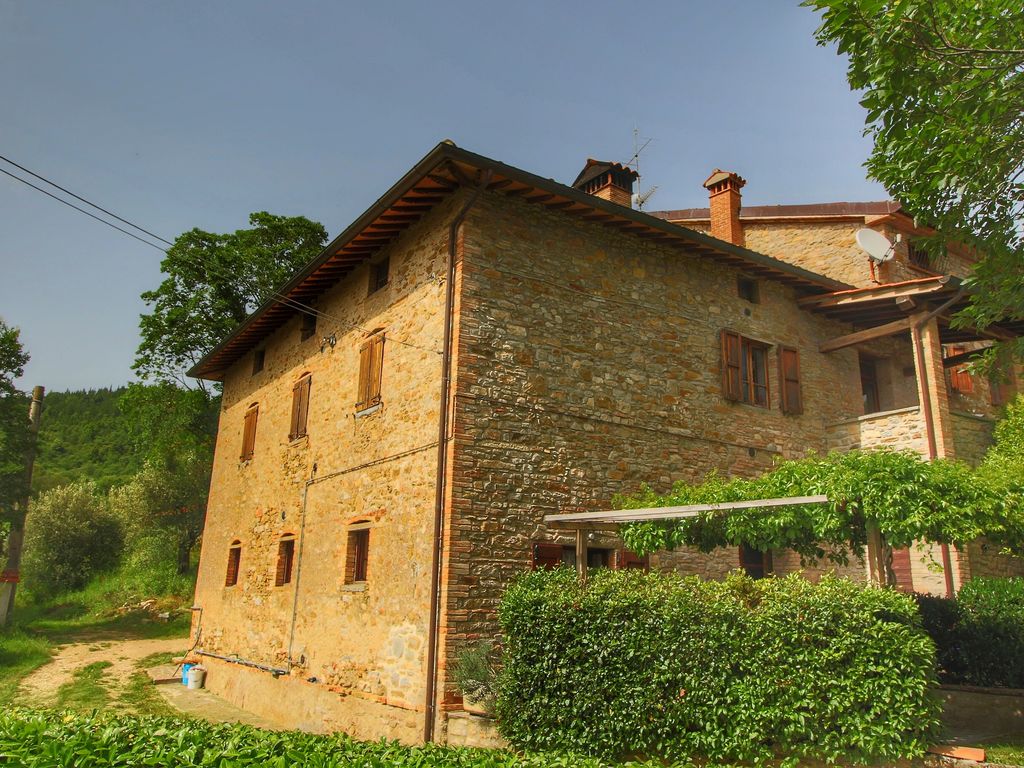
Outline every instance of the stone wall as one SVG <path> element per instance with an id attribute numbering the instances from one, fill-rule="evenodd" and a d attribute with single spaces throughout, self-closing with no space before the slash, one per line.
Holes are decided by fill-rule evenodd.
<path id="1" fill-rule="evenodd" d="M 840 421 L 827 426 L 827 438 L 829 450 L 845 451 L 854 449 L 883 448 L 914 451 L 927 458 L 928 453 L 927 439 L 923 418 L 917 405 L 891 411 L 870 414 Z"/>
<path id="2" fill-rule="evenodd" d="M 736 270 L 539 207 L 486 194 L 471 212 L 464 239 L 454 455 L 455 486 L 448 521 L 452 555 L 448 562 L 445 627 L 453 656 L 461 642 L 495 632 L 494 612 L 503 587 L 530 566 L 532 541 L 571 541 L 544 529 L 544 514 L 612 508 L 617 493 L 634 493 L 645 483 L 662 493 L 678 480 L 695 481 L 714 468 L 727 474 L 754 475 L 770 468 L 774 459 L 827 449 L 825 426 L 861 410 L 856 351 L 819 355 L 818 344 L 848 329 L 797 309 L 793 290 L 763 280 L 760 303 L 752 304 L 736 297 Z M 721 395 L 719 333 L 724 327 L 770 344 L 770 408 L 727 402 Z M 803 415 L 780 413 L 775 345 L 790 345 L 801 351 Z M 661 556 L 653 564 L 716 577 L 739 564 L 735 550 L 706 555 L 688 552 Z M 616 541 L 595 536 L 594 546 L 612 546 Z"/>
<path id="3" fill-rule="evenodd" d="M 988 417 L 952 411 L 951 417 L 955 448 L 957 458 L 975 466 L 979 464 L 992 443 L 995 420 Z"/>
<path id="4" fill-rule="evenodd" d="M 273 690 L 291 697 L 288 681 L 305 690 L 301 696 L 347 698 L 347 706 L 332 709 L 332 726 L 376 738 L 385 732 L 368 730 L 352 703 L 362 701 L 395 709 L 388 735 L 412 741 L 418 738 L 425 698 L 425 660 L 434 500 L 444 287 L 436 276 L 444 274 L 447 252 L 447 221 L 457 200 L 451 200 L 409 230 L 382 255 L 390 258 L 388 286 L 369 294 L 369 267 L 365 264 L 320 297 L 317 306 L 324 313 L 312 338 L 301 341 L 298 316 L 265 340 L 265 368 L 254 375 L 251 354 L 227 371 L 195 603 L 203 607 L 201 649 L 290 670 L 290 679 L 275 680 Z M 371 413 L 355 414 L 360 345 L 369 331 L 385 330 L 381 406 Z M 210 676 L 235 701 L 257 702 L 273 694 L 259 673 L 226 664 Z M 356 584 L 344 583 L 349 523 L 370 521 L 367 581 Z M 306 373 L 312 375 L 307 437 L 289 440 L 293 383 Z M 279 540 L 285 534 L 296 535 L 296 557 L 290 584 L 274 586 Z M 239 460 L 244 413 L 254 403 L 259 405 L 254 457 Z M 241 566 L 237 585 L 224 587 L 229 544 L 241 541 Z M 337 343 L 324 343 L 322 338 L 333 335 Z"/>

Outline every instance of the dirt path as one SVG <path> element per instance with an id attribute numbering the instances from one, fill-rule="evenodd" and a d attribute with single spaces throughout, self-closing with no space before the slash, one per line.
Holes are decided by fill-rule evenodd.
<path id="1" fill-rule="evenodd" d="M 106 661 L 112 665 L 104 670 L 103 682 L 113 699 L 117 698 L 134 672 L 138 661 L 152 654 L 165 652 L 180 653 L 187 649 L 189 642 L 188 638 L 161 638 L 157 639 L 123 640 L 99 640 L 59 646 L 52 661 L 29 675 L 23 680 L 16 697 L 17 703 L 29 706 L 49 706 L 56 702 L 58 689 L 63 685 L 72 681 L 74 672 L 90 664 Z"/>

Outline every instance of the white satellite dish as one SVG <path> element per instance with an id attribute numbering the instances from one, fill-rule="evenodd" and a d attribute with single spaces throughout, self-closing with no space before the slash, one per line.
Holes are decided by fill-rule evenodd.
<path id="1" fill-rule="evenodd" d="M 860 228 L 855 235 L 857 245 L 875 262 L 880 264 L 891 260 L 894 255 L 894 245 L 883 235 L 875 230 L 867 228 Z"/>

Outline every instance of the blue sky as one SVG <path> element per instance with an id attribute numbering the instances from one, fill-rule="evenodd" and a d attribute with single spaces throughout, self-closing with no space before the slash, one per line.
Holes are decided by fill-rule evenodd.
<path id="1" fill-rule="evenodd" d="M 885 190 L 866 180 L 862 166 L 871 145 L 861 136 L 864 114 L 845 82 L 845 60 L 814 44 L 815 14 L 792 1 L 538 2 L 183 2 L 0 0 L 0 153 L 169 239 L 192 227 L 225 232 L 244 227 L 251 211 L 309 215 L 337 234 L 442 138 L 546 177 L 570 183 L 588 156 L 624 161 L 632 154 L 634 126 L 653 140 L 643 155 L 644 186 L 659 185 L 648 210 L 705 205 L 701 182 L 715 166 L 735 170 L 748 180 L 743 202 L 756 204 L 885 199 Z M 130 379 L 143 291 L 159 284 L 160 253 L 0 176 L 0 317 L 19 327 L 32 360 L 21 383 L 58 390 L 120 384 Z"/>

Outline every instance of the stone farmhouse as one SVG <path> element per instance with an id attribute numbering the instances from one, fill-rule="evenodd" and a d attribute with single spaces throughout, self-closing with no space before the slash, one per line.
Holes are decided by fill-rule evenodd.
<path id="1" fill-rule="evenodd" d="M 194 631 L 211 689 L 248 709 L 296 727 L 406 740 L 458 740 L 453 717 L 462 706 L 450 674 L 454 658 L 467 641 L 495 633 L 495 608 L 506 583 L 525 569 L 575 561 L 573 539 L 543 526 L 544 514 L 609 509 L 614 496 L 647 483 L 660 490 L 717 470 L 747 475 L 765 471 L 778 457 L 882 445 L 977 461 L 989 441 L 993 417 L 1013 386 L 972 377 L 960 366 L 991 339 L 1021 333 L 1021 324 L 995 326 L 984 333 L 950 327 L 949 316 L 968 300 L 958 278 L 967 274 L 971 256 L 955 251 L 934 265 L 916 248 L 914 223 L 893 202 L 742 208 L 740 176 L 717 170 L 707 181 L 710 209 L 646 213 L 630 208 L 634 171 L 618 164 L 590 161 L 570 187 L 442 142 L 190 372 L 223 384 L 223 403 L 197 587 Z M 716 577 L 740 566 L 757 575 L 800 567 L 788 552 L 722 551 L 711 555 L 682 551 L 636 558 L 608 534 L 592 534 L 586 553 L 589 566 L 672 568 Z M 901 586 L 944 593 L 972 575 L 1011 567 L 980 545 L 923 554 L 947 567 L 936 575 L 915 550 L 896 557 Z M 861 226 L 901 236 L 894 260 L 874 269 L 853 239 Z M 865 567 L 854 563 L 847 571 L 862 579 Z"/>

